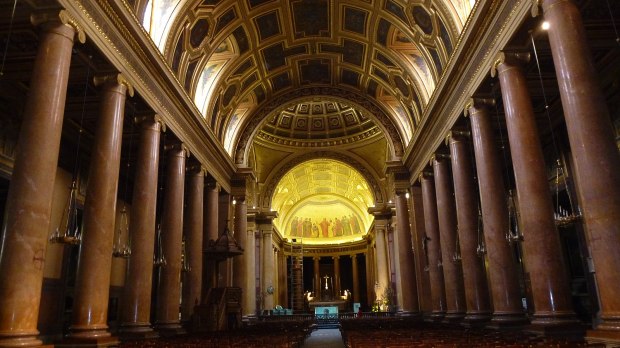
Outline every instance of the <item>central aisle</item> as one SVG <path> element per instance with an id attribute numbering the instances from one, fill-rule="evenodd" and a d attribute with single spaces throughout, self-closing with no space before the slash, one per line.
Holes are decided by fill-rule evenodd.
<path id="1" fill-rule="evenodd" d="M 309 337 L 305 341 L 302 347 L 305 348 L 344 348 L 345 346 L 343 342 L 341 334 L 339 329 L 318 329 L 313 331 Z"/>

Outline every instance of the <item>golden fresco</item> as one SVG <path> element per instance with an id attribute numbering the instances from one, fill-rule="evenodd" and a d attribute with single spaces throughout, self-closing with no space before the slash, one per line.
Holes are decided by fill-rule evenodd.
<path id="1" fill-rule="evenodd" d="M 283 237 L 309 244 L 333 244 L 344 243 L 361 239 L 367 232 L 372 222 L 372 217 L 366 210 L 374 204 L 373 196 L 364 177 L 356 170 L 348 165 L 338 161 L 329 159 L 317 159 L 305 162 L 293 168 L 282 178 L 275 191 L 272 201 L 272 208 L 278 211 L 279 217 L 274 220 L 274 224 Z"/>

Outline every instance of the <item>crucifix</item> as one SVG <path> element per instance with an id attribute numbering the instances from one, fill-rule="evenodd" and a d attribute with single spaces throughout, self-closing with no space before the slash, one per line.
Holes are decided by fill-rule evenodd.
<path id="1" fill-rule="evenodd" d="M 331 278 L 327 275 L 326 274 L 323 278 L 325 279 L 325 290 L 328 290 L 329 288 L 328 283 L 328 279 L 329 279 Z"/>

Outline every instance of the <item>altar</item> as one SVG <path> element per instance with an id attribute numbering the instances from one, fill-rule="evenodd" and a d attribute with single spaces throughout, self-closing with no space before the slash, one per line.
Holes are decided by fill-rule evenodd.
<path id="1" fill-rule="evenodd" d="M 344 291 L 344 295 L 334 293 L 333 278 L 327 275 L 322 277 L 320 286 L 318 290 L 318 294 L 307 293 L 306 298 L 310 311 L 316 313 L 319 309 L 322 314 L 324 310 L 327 309 L 331 312 L 335 310 L 336 314 L 340 311 L 345 311 L 349 310 L 350 294 L 347 290 Z"/>
<path id="2" fill-rule="evenodd" d="M 347 307 L 347 302 L 343 300 L 336 301 L 325 301 L 327 302 L 319 301 L 313 301 L 309 302 L 310 311 L 316 314 L 323 314 L 324 309 L 328 309 L 328 310 L 331 315 L 334 311 L 337 315 L 337 313 L 342 311 L 346 311 Z M 318 309 L 319 313 L 316 313 Z"/>

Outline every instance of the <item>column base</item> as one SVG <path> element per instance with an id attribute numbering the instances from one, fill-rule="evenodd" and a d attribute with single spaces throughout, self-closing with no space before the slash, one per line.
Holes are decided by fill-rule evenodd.
<path id="1" fill-rule="evenodd" d="M 491 329 L 498 330 L 518 330 L 529 324 L 529 320 L 527 318 L 524 313 L 498 313 L 496 312 L 492 314 L 491 322 L 484 327 Z"/>
<path id="2" fill-rule="evenodd" d="M 614 330 L 607 330 L 598 328 L 593 330 L 587 330 L 586 334 L 585 339 L 589 344 L 603 344 L 607 347 L 613 347 L 620 346 L 620 331 Z"/>
<path id="3" fill-rule="evenodd" d="M 443 320 L 444 323 L 451 324 L 457 323 L 461 321 L 465 318 L 465 313 L 463 312 L 454 312 L 448 311 L 445 316 Z"/>
<path id="4" fill-rule="evenodd" d="M 425 319 L 425 321 L 434 322 L 434 323 L 441 322 L 444 318 L 446 314 L 444 311 L 432 311 Z"/>
<path id="5" fill-rule="evenodd" d="M 183 335 L 187 334 L 187 330 L 181 326 L 180 322 L 176 321 L 177 322 L 161 323 L 156 323 L 155 329 L 161 337 L 171 337 L 176 336 Z"/>
<path id="6" fill-rule="evenodd" d="M 118 347 L 120 343 L 119 338 L 112 336 L 101 336 L 99 337 L 68 337 L 64 339 L 60 342 L 55 344 L 54 347 L 63 348 L 75 348 L 98 347 Z"/>
<path id="7" fill-rule="evenodd" d="M 586 327 L 581 323 L 577 321 L 567 322 L 558 322 L 552 323 L 548 322 L 544 323 L 537 322 L 534 320 L 530 325 L 524 328 L 524 331 L 544 336 L 544 337 L 559 338 L 571 341 L 582 341 L 586 332 Z"/>
<path id="8" fill-rule="evenodd" d="M 119 336 L 121 340 L 139 340 L 150 339 L 159 337 L 159 334 L 151 327 L 150 323 L 125 323 L 120 325 L 119 332 Z"/>
<path id="9" fill-rule="evenodd" d="M 491 312 L 468 312 L 462 322 L 461 325 L 465 327 L 471 328 L 475 328 L 485 326 L 491 319 Z"/>
<path id="10" fill-rule="evenodd" d="M 408 318 L 413 319 L 419 318 L 421 321 L 422 317 L 422 313 L 420 312 L 401 311 L 399 311 L 398 313 L 397 311 L 397 316 L 400 317 Z"/>
<path id="11" fill-rule="evenodd" d="M 37 331 L 34 332 L 23 333 L 19 335 L 0 334 L 0 347 L 40 347 L 43 342 L 36 336 L 40 333 Z"/>

